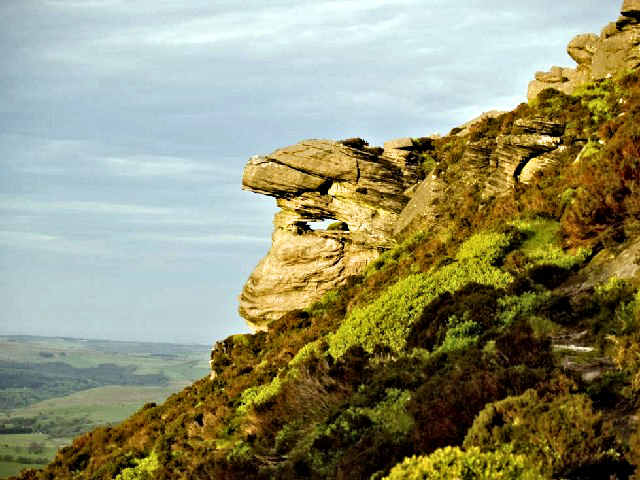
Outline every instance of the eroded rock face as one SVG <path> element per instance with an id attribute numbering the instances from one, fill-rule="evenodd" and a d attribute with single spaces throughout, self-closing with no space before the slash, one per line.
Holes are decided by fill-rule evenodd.
<path id="1" fill-rule="evenodd" d="M 583 83 L 613 75 L 625 69 L 635 69 L 640 67 L 640 0 L 625 0 L 621 10 L 621 16 L 616 22 L 612 22 L 603 29 L 600 36 L 593 34 L 583 34 L 576 37 L 570 42 L 567 48 L 567 52 L 577 64 L 577 68 L 552 67 L 549 72 L 536 72 L 535 79 L 529 84 L 528 99 L 535 98 L 541 91 L 547 88 L 553 88 L 569 94 L 578 86 Z"/>
<path id="2" fill-rule="evenodd" d="M 408 200 L 404 190 L 416 183 L 416 165 L 411 139 L 400 139 L 386 144 L 381 156 L 327 140 L 306 140 L 292 146 L 280 149 L 267 156 L 257 156 L 250 159 L 245 168 L 243 179 L 243 189 L 275 197 L 281 210 L 275 215 L 271 249 L 250 276 L 240 296 L 239 312 L 253 328 L 264 328 L 272 321 L 282 317 L 294 308 L 305 308 L 321 298 L 324 293 L 342 284 L 348 276 L 360 273 L 368 263 L 389 245 L 395 222 Z M 312 231 L 308 223 L 328 219 L 343 222 L 338 229 Z"/>
<path id="3" fill-rule="evenodd" d="M 437 229 L 452 207 L 452 201 L 459 197 L 461 192 L 469 189 L 470 185 L 476 185 L 484 196 L 501 195 L 512 190 L 516 183 L 530 183 L 537 172 L 558 161 L 566 146 L 561 144 L 565 128 L 563 124 L 539 119 L 516 121 L 510 135 L 500 135 L 496 138 L 486 138 L 468 143 L 459 164 L 464 165 L 463 173 L 453 181 L 447 181 L 437 176 L 430 176 L 413 189 L 411 199 L 398 218 L 393 234 L 399 238 L 405 238 L 420 230 L 432 230 Z"/>

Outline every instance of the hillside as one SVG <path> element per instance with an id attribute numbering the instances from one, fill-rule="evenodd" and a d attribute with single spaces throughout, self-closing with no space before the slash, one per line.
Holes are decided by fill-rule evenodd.
<path id="1" fill-rule="evenodd" d="M 116 425 L 131 415 L 147 402 L 160 402 L 207 373 L 207 345 L 184 345 L 25 336 L 0 336 L 0 442 L 2 454 L 0 458 L 0 478 L 15 475 L 23 469 L 46 465 L 52 460 L 60 447 L 68 444 L 78 435 L 105 425 Z"/>
<path id="2" fill-rule="evenodd" d="M 235 335 L 217 343 L 211 355 L 212 374 L 158 405 L 150 403 L 118 426 L 99 428 L 75 439 L 45 468 L 22 473 L 20 479 L 238 479 L 563 478 L 574 479 L 631 478 L 640 466 L 640 274 L 640 74 L 637 61 L 640 1 L 625 0 L 621 18 L 578 49 L 573 41 L 569 48 L 580 60 L 575 73 L 562 69 L 536 75 L 530 100 L 509 112 L 486 115 L 444 136 L 397 140 L 377 149 L 360 139 L 307 141 L 249 161 L 243 182 L 245 188 L 276 197 L 281 210 L 276 216 L 273 247 L 249 279 L 241 298 L 241 312 L 257 330 L 254 335 Z M 308 222 L 330 218 L 337 223 L 314 232 Z"/>

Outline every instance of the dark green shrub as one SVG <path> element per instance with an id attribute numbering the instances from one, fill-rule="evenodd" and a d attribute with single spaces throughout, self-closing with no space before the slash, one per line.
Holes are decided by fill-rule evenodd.
<path id="1" fill-rule="evenodd" d="M 609 465 L 616 462 L 615 455 L 616 442 L 611 424 L 604 419 L 601 413 L 594 411 L 590 399 L 584 395 L 564 395 L 551 399 L 539 397 L 535 390 L 530 390 L 517 397 L 510 397 L 487 406 L 476 418 L 464 441 L 465 448 L 478 447 L 485 451 L 497 451 L 507 448 L 512 452 L 525 455 L 539 465 L 546 476 L 566 476 L 585 466 Z"/>

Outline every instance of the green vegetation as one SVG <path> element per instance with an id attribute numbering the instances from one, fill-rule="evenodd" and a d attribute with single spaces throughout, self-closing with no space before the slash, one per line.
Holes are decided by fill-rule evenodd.
<path id="1" fill-rule="evenodd" d="M 397 353 L 404 348 L 412 324 L 416 322 L 423 309 L 439 295 L 445 292 L 454 292 L 469 282 L 490 285 L 497 288 L 505 287 L 510 281 L 511 277 L 492 265 L 510 244 L 512 239 L 506 234 L 491 233 L 474 236 L 462 245 L 456 257 L 457 262 L 445 266 L 436 273 L 411 275 L 391 287 L 376 300 L 365 308 L 352 310 L 335 334 L 329 337 L 329 351 L 334 358 L 339 358 L 351 347 L 360 346 L 370 353 L 377 347 L 388 347 Z"/>
<path id="2" fill-rule="evenodd" d="M 511 397 L 487 406 L 477 417 L 464 442 L 465 448 L 476 447 L 489 451 L 509 451 L 525 455 L 530 461 L 539 466 L 546 477 L 563 478 L 586 464 L 595 469 L 599 466 L 601 471 L 606 471 L 622 453 L 617 448 L 611 425 L 603 419 L 602 414 L 593 410 L 591 400 L 586 395 L 562 395 L 549 399 L 540 398 L 535 390 L 530 390 L 517 397 Z"/>
<path id="3" fill-rule="evenodd" d="M 484 480 L 541 480 L 545 478 L 541 475 L 536 467 L 523 455 L 517 455 L 507 452 L 497 452 L 483 453 L 477 448 L 471 448 L 464 451 L 457 447 L 448 447 L 437 450 L 428 456 L 407 458 L 404 462 L 393 468 L 386 480 L 461 480 L 465 479 Z"/>
<path id="4" fill-rule="evenodd" d="M 149 403 L 119 425 L 98 428 L 78 437 L 45 468 L 22 474 L 22 480 L 142 478 L 150 472 L 157 479 L 265 479 L 504 478 L 628 479 L 640 465 L 640 430 L 629 420 L 640 411 L 640 278 L 630 276 L 630 265 L 607 264 L 612 256 L 634 252 L 640 231 L 640 75 L 633 73 L 588 85 L 571 96 L 547 89 L 536 100 L 498 117 L 477 122 L 466 135 L 419 142 L 424 162 L 434 161 L 433 173 L 451 186 L 442 199 L 449 207 L 432 231 L 404 239 L 369 265 L 366 271 L 306 310 L 294 310 L 271 324 L 268 332 L 232 336 L 216 344 L 210 358 L 215 378 L 202 378 L 161 404 Z M 496 148 L 498 135 L 521 134 L 522 121 L 551 121 L 565 126 L 557 161 L 535 176 L 530 185 L 520 184 L 496 197 L 477 187 L 486 179 L 484 170 L 477 173 L 478 185 L 469 179 L 465 153 L 470 141 L 489 151 Z M 40 361 L 63 361 L 51 350 L 41 349 Z M 360 138 L 344 141 L 359 150 L 368 148 Z M 129 372 L 133 375 L 160 373 L 149 370 Z M 102 359 L 86 367 L 107 363 L 124 364 Z M 16 357 L 15 362 L 34 361 Z"/>
<path id="5" fill-rule="evenodd" d="M 153 451 L 149 456 L 139 460 L 134 460 L 135 466 L 123 469 L 115 478 L 115 480 L 154 480 L 154 473 L 159 467 L 158 457 Z"/>

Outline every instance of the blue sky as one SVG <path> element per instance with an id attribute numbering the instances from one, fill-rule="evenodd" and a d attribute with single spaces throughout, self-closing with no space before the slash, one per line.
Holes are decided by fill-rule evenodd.
<path id="1" fill-rule="evenodd" d="M 564 50 L 573 35 L 596 31 L 617 17 L 621 1 L 603 0 L 459 0 L 224 1 L 182 0 L 2 0 L 0 8 L 0 333 L 78 336 L 113 339 L 210 343 L 247 328 L 237 314 L 237 296 L 250 272 L 269 248 L 275 200 L 239 190 L 246 159 L 307 138 L 339 139 L 360 135 L 375 146 L 390 138 L 443 133 L 486 110 L 512 108 L 525 99 L 527 84 L 536 70 L 573 63 Z"/>

